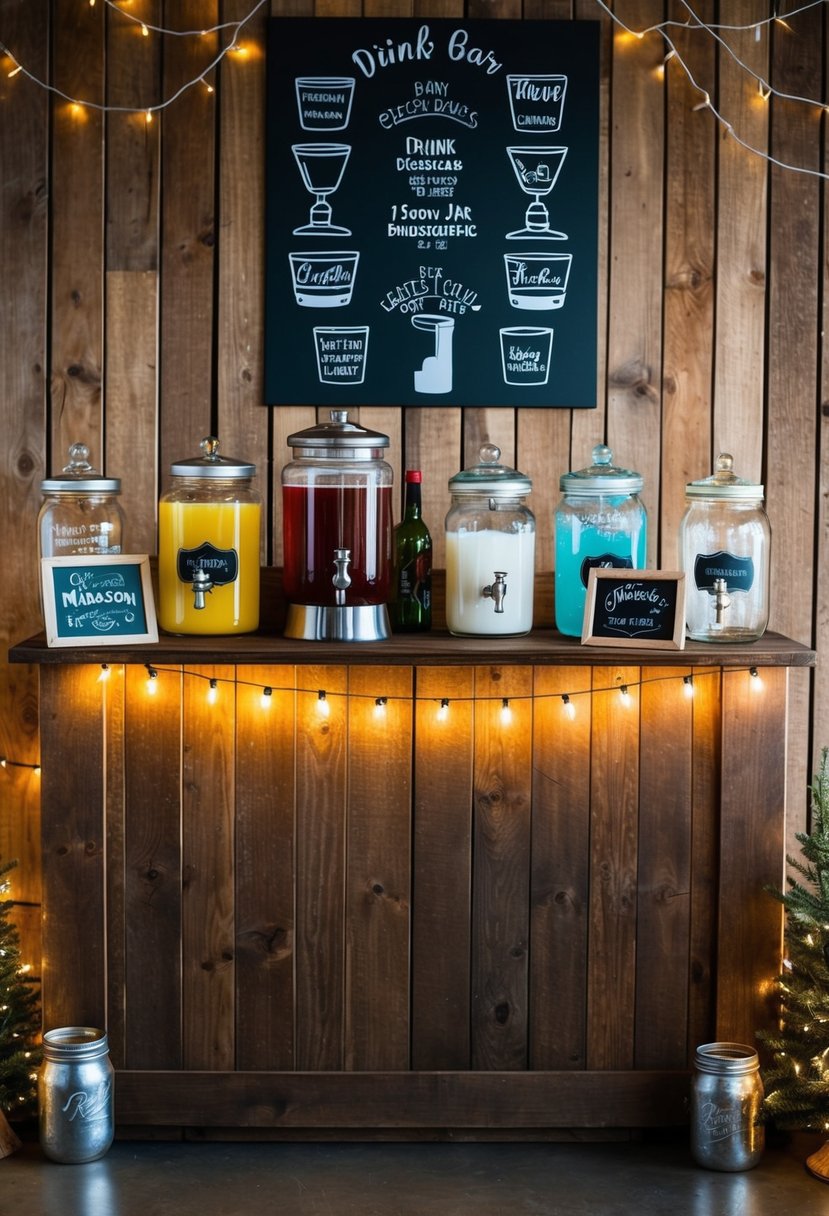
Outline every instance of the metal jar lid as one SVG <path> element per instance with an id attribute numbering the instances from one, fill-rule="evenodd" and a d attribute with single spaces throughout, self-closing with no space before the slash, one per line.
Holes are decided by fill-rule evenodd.
<path id="1" fill-rule="evenodd" d="M 89 462 L 90 449 L 86 444 L 76 443 L 68 448 L 69 462 L 62 470 L 63 476 L 44 479 L 40 486 L 41 492 L 48 494 L 63 493 L 120 494 L 121 486 L 121 479 L 103 477 Z"/>
<path id="2" fill-rule="evenodd" d="M 501 452 L 496 445 L 487 443 L 482 446 L 479 453 L 480 463 L 460 471 L 449 479 L 448 486 L 452 495 L 485 495 L 491 497 L 515 498 L 528 494 L 532 489 L 532 483 L 530 478 L 514 469 L 499 463 Z"/>
<path id="3" fill-rule="evenodd" d="M 389 436 L 349 422 L 347 410 L 335 410 L 331 409 L 329 422 L 323 422 L 288 436 L 287 443 L 292 449 L 300 449 L 299 453 L 312 457 L 324 455 L 350 459 L 369 458 L 378 450 L 389 446 Z"/>
<path id="4" fill-rule="evenodd" d="M 716 470 L 712 476 L 686 484 L 686 497 L 691 498 L 741 500 L 764 499 L 764 486 L 739 477 L 733 472 L 733 457 L 728 453 L 721 453 L 717 459 Z"/>
<path id="5" fill-rule="evenodd" d="M 198 478 L 234 479 L 249 478 L 255 474 L 256 468 L 254 464 L 221 456 L 219 452 L 219 439 L 213 436 L 203 438 L 200 444 L 203 456 L 175 463 L 170 466 L 171 475 Z"/>
<path id="6" fill-rule="evenodd" d="M 560 489 L 566 493 L 593 495 L 612 494 L 637 494 L 643 489 L 643 478 L 641 474 L 632 470 L 617 467 L 612 464 L 613 451 L 604 444 L 597 444 L 592 451 L 593 464 L 583 469 L 563 474 L 560 478 Z"/>

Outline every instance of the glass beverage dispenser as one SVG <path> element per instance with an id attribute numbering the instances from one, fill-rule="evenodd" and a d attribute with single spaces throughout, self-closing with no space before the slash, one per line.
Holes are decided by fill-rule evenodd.
<path id="1" fill-rule="evenodd" d="M 384 639 L 391 633 L 387 605 L 390 593 L 392 547 L 392 468 L 382 459 L 389 437 L 349 422 L 346 410 L 331 410 L 329 420 L 287 437 L 295 457 L 282 470 L 284 566 L 283 589 L 288 603 L 285 636 L 298 639 L 368 641 Z"/>

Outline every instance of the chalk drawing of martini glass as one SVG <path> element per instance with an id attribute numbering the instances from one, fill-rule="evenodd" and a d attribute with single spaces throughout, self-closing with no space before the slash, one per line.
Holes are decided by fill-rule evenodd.
<path id="1" fill-rule="evenodd" d="M 326 198 L 338 189 L 351 151 L 351 145 L 332 143 L 310 143 L 291 145 L 305 187 L 316 199 L 310 210 L 309 223 L 293 230 L 293 235 L 312 235 L 317 237 L 351 235 L 351 229 L 331 223 L 332 209 Z"/>
<path id="2" fill-rule="evenodd" d="M 507 239 L 567 239 L 567 234 L 550 228 L 548 208 L 541 199 L 550 193 L 555 185 L 567 152 L 567 147 L 531 146 L 508 146 L 506 150 L 521 188 L 527 194 L 533 196 L 533 201 L 528 205 L 525 215 L 525 227 L 508 233 Z"/>

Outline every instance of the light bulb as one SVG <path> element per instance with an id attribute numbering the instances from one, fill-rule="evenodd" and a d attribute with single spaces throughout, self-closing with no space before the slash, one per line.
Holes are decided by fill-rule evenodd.
<path id="1" fill-rule="evenodd" d="M 437 713 L 437 721 L 447 721 L 449 714 L 449 698 L 442 698 Z"/>
<path id="2" fill-rule="evenodd" d="M 218 696 L 218 688 L 217 681 L 214 677 L 209 680 L 209 686 L 207 696 L 207 700 L 208 704 L 212 705 L 216 703 Z"/>
<path id="3" fill-rule="evenodd" d="M 327 699 L 325 690 L 321 689 L 318 693 L 317 709 L 320 717 L 328 718 L 330 714 L 330 706 Z"/>
<path id="4" fill-rule="evenodd" d="M 512 712 L 508 698 L 503 698 L 501 710 L 501 720 L 504 725 L 509 724 L 512 720 Z"/>
<path id="5" fill-rule="evenodd" d="M 575 708 L 568 694 L 563 694 L 562 696 L 563 710 L 567 717 L 572 721 L 575 717 Z"/>
<path id="6" fill-rule="evenodd" d="M 262 708 L 266 710 L 270 709 L 272 707 L 273 695 L 273 691 L 271 687 L 265 687 L 261 695 L 260 702 Z"/>

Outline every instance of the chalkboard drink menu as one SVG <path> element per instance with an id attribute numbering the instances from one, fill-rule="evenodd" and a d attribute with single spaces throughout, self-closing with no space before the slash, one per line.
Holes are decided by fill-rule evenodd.
<path id="1" fill-rule="evenodd" d="M 599 22 L 275 18 L 270 21 L 268 54 L 266 399 L 268 404 L 596 407 Z"/>

